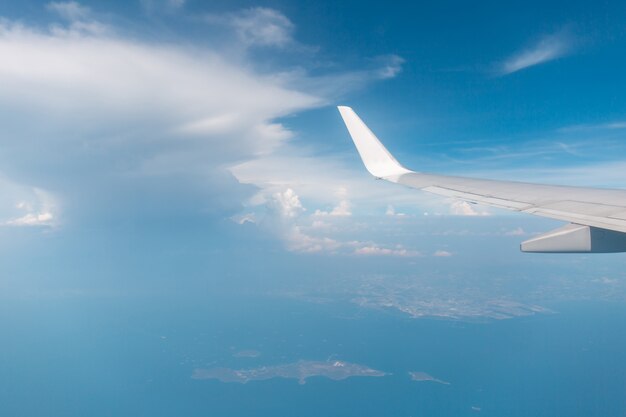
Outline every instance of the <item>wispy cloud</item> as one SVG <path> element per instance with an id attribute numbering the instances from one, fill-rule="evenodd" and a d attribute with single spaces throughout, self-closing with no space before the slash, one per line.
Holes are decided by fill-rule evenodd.
<path id="1" fill-rule="evenodd" d="M 112 30 L 109 26 L 94 18 L 92 10 L 88 7 L 73 1 L 67 2 L 51 2 L 46 5 L 47 10 L 57 15 L 69 24 L 65 26 L 54 24 L 51 27 L 51 31 L 58 35 L 83 35 L 87 34 L 96 35 L 102 35 Z"/>
<path id="2" fill-rule="evenodd" d="M 294 44 L 293 34 L 295 27 L 291 20 L 278 10 L 264 7 L 255 7 L 234 12 L 223 14 L 210 14 L 205 17 L 209 23 L 224 25 L 232 28 L 238 37 L 240 42 L 248 46 L 275 47 L 281 48 Z"/>
<path id="3" fill-rule="evenodd" d="M 396 77 L 402 70 L 403 65 L 406 59 L 394 54 L 376 57 L 376 61 L 380 64 L 380 69 L 378 70 L 378 74 L 381 79 L 387 79 Z"/>
<path id="4" fill-rule="evenodd" d="M 620 120 L 615 120 L 615 121 L 593 124 L 581 124 L 566 126 L 560 128 L 556 131 L 560 133 L 583 132 L 587 132 L 607 130 L 619 130 L 626 129 L 626 121 Z"/>
<path id="5" fill-rule="evenodd" d="M 91 12 L 89 8 L 78 3 L 73 1 L 67 2 L 52 2 L 47 4 L 47 9 L 58 14 L 69 21 L 86 20 L 84 19 L 90 18 Z"/>
<path id="6" fill-rule="evenodd" d="M 515 53 L 501 63 L 497 65 L 497 70 L 500 75 L 506 75 L 547 62 L 560 58 L 572 52 L 573 46 L 573 40 L 571 35 L 566 30 L 558 33 L 542 37 L 540 40 L 531 46 Z"/>
<path id="7" fill-rule="evenodd" d="M 185 4 L 187 0 L 140 0 L 142 6 L 145 12 L 149 14 L 158 13 L 170 13 L 182 8 Z"/>

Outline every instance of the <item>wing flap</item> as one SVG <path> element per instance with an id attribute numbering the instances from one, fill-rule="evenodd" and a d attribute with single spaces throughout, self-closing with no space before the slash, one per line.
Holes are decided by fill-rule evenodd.
<path id="1" fill-rule="evenodd" d="M 626 221 L 618 219 L 615 219 L 590 215 L 583 213 L 568 212 L 562 211 L 539 208 L 534 208 L 523 211 L 526 213 L 558 220 L 566 221 L 584 225 L 591 226 L 603 229 L 612 230 L 626 233 Z"/>

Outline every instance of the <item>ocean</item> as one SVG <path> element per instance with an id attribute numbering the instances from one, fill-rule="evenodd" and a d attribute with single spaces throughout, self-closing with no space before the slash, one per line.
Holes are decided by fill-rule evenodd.
<path id="1" fill-rule="evenodd" d="M 296 417 L 345 416 L 407 417 L 428 416 L 526 416 L 609 417 L 626 416 L 626 304 L 603 302 L 572 302 L 549 305 L 556 313 L 504 320 L 470 322 L 428 319 L 411 319 L 397 312 L 366 309 L 342 303 L 315 303 L 266 296 L 225 297 L 86 297 L 79 296 L 4 302 L 0 308 L 0 416 L 165 416 L 291 416 Z M 244 383 L 225 383 L 216 379 L 192 380 L 193 370 L 215 368 L 248 369 L 292 363 L 300 360 L 349 362 L 389 373 L 381 377 L 353 377 L 337 381 L 314 375 L 301 384 L 295 379 L 278 378 Z M 412 381 L 408 372 L 423 372 L 449 384 L 430 381 Z"/>

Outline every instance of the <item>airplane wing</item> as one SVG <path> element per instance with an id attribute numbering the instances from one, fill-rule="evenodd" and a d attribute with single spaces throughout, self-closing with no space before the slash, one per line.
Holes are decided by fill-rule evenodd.
<path id="1" fill-rule="evenodd" d="M 374 177 L 421 190 L 474 203 L 497 207 L 565 221 L 570 223 L 563 227 L 521 243 L 521 250 L 525 252 L 566 253 L 597 253 L 626 252 L 626 190 L 546 185 L 519 182 L 469 178 L 416 172 L 403 167 L 390 153 L 359 117 L 350 107 L 340 106 L 338 108 L 366 168 Z"/>

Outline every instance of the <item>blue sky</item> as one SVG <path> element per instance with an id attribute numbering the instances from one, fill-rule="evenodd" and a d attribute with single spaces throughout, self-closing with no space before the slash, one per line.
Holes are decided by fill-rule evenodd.
<path id="1" fill-rule="evenodd" d="M 502 269 L 530 262 L 547 268 L 568 266 L 571 259 L 519 255 L 516 244 L 533 234 L 557 226 L 557 222 L 518 216 L 431 196 L 372 180 L 363 169 L 334 106 L 351 105 L 406 166 L 419 170 L 544 182 L 617 187 L 623 186 L 626 122 L 625 6 L 615 1 L 589 7 L 588 2 L 482 3 L 437 2 L 385 7 L 375 2 L 218 2 L 145 0 L 133 2 L 5 2 L 0 7 L 0 122 L 4 128 L 0 140 L 0 243 L 12 256 L 2 262 L 16 275 L 3 284 L 6 290 L 35 291 L 43 281 L 59 291 L 89 291 L 96 287 L 114 291 L 121 280 L 106 281 L 109 276 L 125 276 L 138 290 L 145 287 L 143 277 L 157 274 L 168 289 L 172 274 L 215 275 L 234 269 L 243 277 L 253 273 L 237 263 L 243 255 L 276 276 L 286 276 L 301 263 L 358 261 L 382 271 L 390 267 L 399 274 L 444 260 L 443 274 L 465 267 L 470 259 L 488 260 L 490 251 L 501 251 Z M 593 262 L 611 261 L 596 274 L 620 274 L 609 267 L 620 255 Z M 26 263 L 34 253 L 46 266 Z M 91 282 L 77 278 L 93 272 Z"/>
<path id="2" fill-rule="evenodd" d="M 623 254 L 537 255 L 520 253 L 518 243 L 563 224 L 557 221 L 472 205 L 374 180 L 364 169 L 335 106 L 351 105 L 403 164 L 415 170 L 561 184 L 623 187 L 626 168 L 626 5 L 622 2 L 468 2 L 246 1 L 155 0 L 56 2 L 25 0 L 0 3 L 0 415 L 220 415 L 280 414 L 305 415 L 354 414 L 417 415 L 421 412 L 456 415 L 549 415 L 554 410 L 615 410 L 623 405 L 619 323 L 626 294 Z M 191 379 L 195 370 L 222 366 L 244 369 L 303 361 L 343 360 L 394 373 L 390 378 L 337 381 L 315 378 L 304 386 L 288 379 L 237 385 Z M 428 372 L 453 386 L 410 381 L 408 371 Z M 258 349 L 258 359 L 237 353 Z"/>

